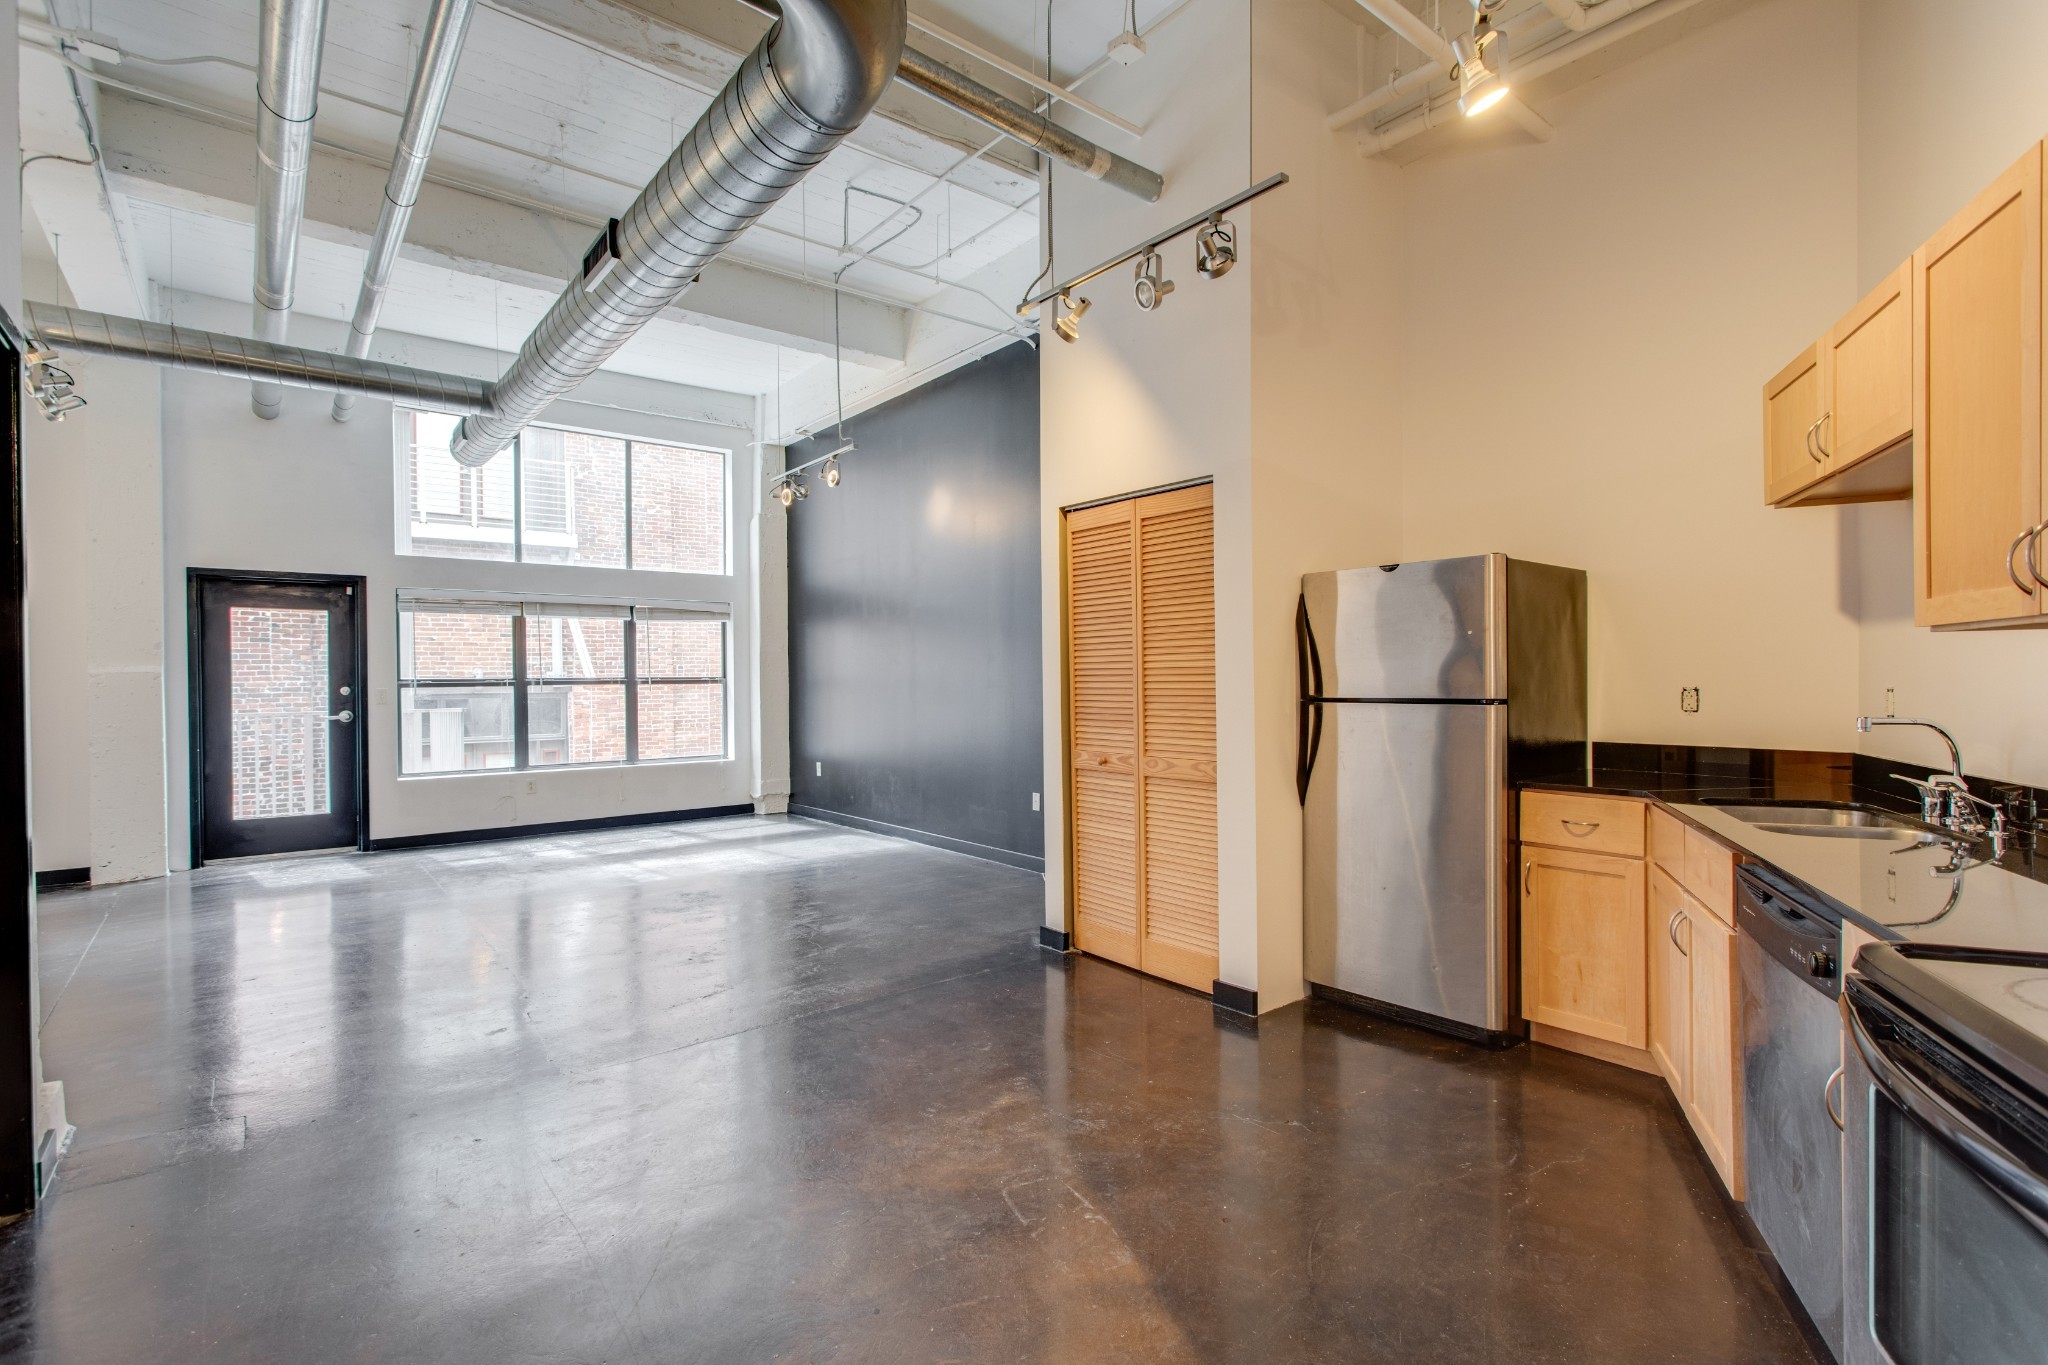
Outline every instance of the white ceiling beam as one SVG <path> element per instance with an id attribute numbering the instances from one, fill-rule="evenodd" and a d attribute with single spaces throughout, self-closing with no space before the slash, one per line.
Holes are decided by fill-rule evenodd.
<path id="1" fill-rule="evenodd" d="M 254 164 L 247 132 L 110 90 L 103 93 L 103 140 L 110 188 L 137 199 L 238 222 L 250 221 Z M 401 257 L 516 286 L 556 292 L 575 270 L 593 229 L 566 217 L 518 207 L 430 182 L 423 189 Z M 708 267 L 702 282 L 664 313 L 671 320 L 817 354 L 833 352 L 832 291 L 727 257 Z M 381 201 L 384 171 L 374 164 L 316 149 L 309 185 L 306 234 L 360 249 L 367 247 Z M 847 295 L 840 305 L 842 342 L 849 361 L 878 366 L 900 363 L 906 355 L 907 310 Z"/>
<path id="2" fill-rule="evenodd" d="M 51 57 L 25 49 L 20 54 L 22 165 L 19 173 L 26 202 L 45 235 L 74 300 L 83 308 L 145 318 L 149 292 L 131 226 L 124 221 L 119 202 L 108 195 L 81 120 L 79 101 L 84 100 L 84 117 L 97 121 L 96 90 L 83 81 L 75 97 L 67 70 Z"/>

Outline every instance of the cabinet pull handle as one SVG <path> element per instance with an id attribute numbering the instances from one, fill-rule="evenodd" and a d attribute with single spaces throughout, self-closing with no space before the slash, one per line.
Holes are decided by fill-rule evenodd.
<path id="1" fill-rule="evenodd" d="M 1522 881 L 1524 898 L 1532 894 L 1531 883 L 1533 872 L 1533 863 L 1525 860 Z"/>
<path id="2" fill-rule="evenodd" d="M 2037 527 L 2030 529 L 2022 529 L 2011 542 L 2005 560 L 2009 578 L 2015 587 L 2030 596 L 2035 594 L 2036 589 L 2021 579 L 2014 565 L 2014 557 L 2023 543 L 2027 542 L 2031 536 L 2037 536 L 2043 528 Z"/>
<path id="3" fill-rule="evenodd" d="M 1817 464 L 1824 463 L 1824 458 L 1817 452 L 1816 443 L 1816 433 L 1821 419 L 1817 418 L 1806 430 L 1805 437 L 1806 450 L 1810 459 Z"/>
<path id="4" fill-rule="evenodd" d="M 1674 911 L 1670 920 L 1667 924 L 1667 935 L 1674 947 L 1684 956 L 1689 957 L 1689 950 L 1677 938 L 1676 929 L 1680 920 L 1685 918 L 1683 908 Z"/>
<path id="5" fill-rule="evenodd" d="M 1600 822 L 1593 822 L 1570 819 L 1561 819 L 1561 824 L 1568 828 L 1583 829 L 1588 835 L 1600 827 Z"/>
<path id="6" fill-rule="evenodd" d="M 1815 446 L 1819 451 L 1823 460 L 1832 458 L 1832 452 L 1827 449 L 1820 439 L 1820 431 L 1831 421 L 1832 413 L 1828 411 L 1823 413 L 1815 425 Z"/>
<path id="7" fill-rule="evenodd" d="M 1827 1114 L 1838 1130 L 1843 1130 L 1845 1126 L 1844 1117 L 1838 1109 L 1834 1099 L 1836 1083 L 1844 1079 L 1846 1069 L 1839 1065 L 1828 1078 L 1824 1086 L 1823 1101 Z"/>
<path id="8" fill-rule="evenodd" d="M 2048 578 L 2044 578 L 2038 557 L 2040 539 L 2044 532 L 2048 532 L 2048 520 L 2044 520 L 2032 528 L 2027 534 L 2025 554 L 2023 558 L 2030 575 L 2037 583 L 2048 588 Z"/>

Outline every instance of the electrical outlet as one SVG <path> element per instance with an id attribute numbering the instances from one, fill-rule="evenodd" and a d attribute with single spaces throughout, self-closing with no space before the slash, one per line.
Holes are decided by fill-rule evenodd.
<path id="1" fill-rule="evenodd" d="M 532 796 L 537 794 L 537 781 L 533 779 L 529 779 L 526 783 L 526 795 Z"/>
<path id="2" fill-rule="evenodd" d="M 822 762 L 818 761 L 815 765 L 814 775 L 818 777 L 822 777 Z"/>
<path id="3" fill-rule="evenodd" d="M 1681 688 L 1680 708 L 1683 713 L 1698 713 L 1700 709 L 1700 689 L 1695 686 Z"/>
<path id="4" fill-rule="evenodd" d="M 1034 791 L 1031 795 L 1031 809 L 1035 812 L 1041 811 L 1041 793 Z"/>
<path id="5" fill-rule="evenodd" d="M 1886 687 L 1885 692 L 1885 717 L 1896 717 L 1895 687 Z"/>

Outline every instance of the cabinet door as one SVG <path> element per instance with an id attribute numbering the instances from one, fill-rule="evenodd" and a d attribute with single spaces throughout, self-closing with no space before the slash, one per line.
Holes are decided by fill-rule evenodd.
<path id="1" fill-rule="evenodd" d="M 1527 846 L 1523 850 L 1522 990 L 1524 1015 L 1528 1020 L 1640 1049 L 1647 1042 L 1644 883 L 1644 864 L 1636 859 Z"/>
<path id="2" fill-rule="evenodd" d="M 1736 934 L 1688 898 L 1682 938 L 1685 942 L 1690 979 L 1691 1011 L 1689 1034 L 1688 1088 L 1680 1096 L 1696 1135 L 1733 1197 L 1744 1198 L 1740 1162 L 1740 1109 L 1739 1049 L 1736 1038 Z"/>
<path id="3" fill-rule="evenodd" d="M 2007 557 L 2017 538 L 2038 521 L 2041 502 L 2041 149 L 2038 144 L 1914 255 L 1915 622 L 1926 626 L 2011 620 L 2036 615 L 2039 594 L 2019 585 Z"/>
<path id="4" fill-rule="evenodd" d="M 1909 437 L 1913 431 L 1912 264 L 1904 262 L 1829 332 L 1824 360 L 1829 401 L 1816 438 L 1830 476 Z M 1893 496 L 1911 495 L 1910 481 Z"/>
<path id="5" fill-rule="evenodd" d="M 1825 474 L 1824 458 L 1813 441 L 1816 426 L 1824 410 L 1822 346 L 1816 342 L 1777 374 L 1764 388 L 1763 402 L 1765 502 L 1775 504 L 1790 498 Z"/>
<path id="6" fill-rule="evenodd" d="M 1659 866 L 1650 868 L 1647 920 L 1649 1049 L 1656 1064 L 1682 1102 L 1687 1099 L 1690 1055 L 1691 977 L 1684 947 L 1685 897 L 1677 882 Z"/>

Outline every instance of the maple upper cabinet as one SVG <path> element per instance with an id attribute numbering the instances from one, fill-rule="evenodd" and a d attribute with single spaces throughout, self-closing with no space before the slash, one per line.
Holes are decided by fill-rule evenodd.
<path id="1" fill-rule="evenodd" d="M 1939 626 L 2039 621 L 2043 592 L 2022 564 L 2027 534 L 2041 519 L 2042 148 L 2038 144 L 1916 252 L 1913 259 L 1915 482 L 1914 541 L 1916 625 Z"/>
<path id="2" fill-rule="evenodd" d="M 1778 507 L 1899 499 L 1911 496 L 1913 486 L 1909 442 L 1913 434 L 1913 298 L 1911 265 L 1902 264 L 1816 343 L 1765 385 L 1764 396 L 1766 501 Z"/>

